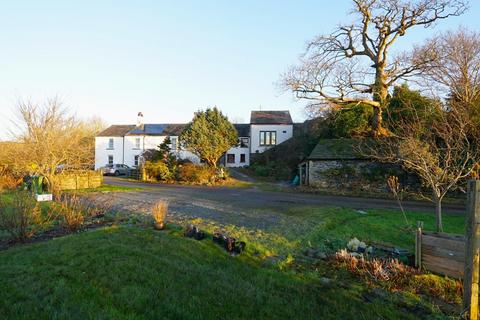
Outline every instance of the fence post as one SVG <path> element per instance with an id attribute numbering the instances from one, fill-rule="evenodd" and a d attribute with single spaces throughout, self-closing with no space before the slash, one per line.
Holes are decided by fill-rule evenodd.
<path id="1" fill-rule="evenodd" d="M 421 250 L 422 236 L 423 222 L 421 221 L 417 221 L 417 225 L 415 241 L 415 267 L 421 269 L 422 265 L 422 254 Z"/>
<path id="2" fill-rule="evenodd" d="M 469 314 L 469 319 L 478 319 L 478 304 L 479 282 L 479 248 L 480 230 L 479 226 L 480 220 L 480 180 L 468 180 L 467 203 L 467 210 L 465 226 L 466 236 L 464 282 L 464 290 L 463 303 L 464 311 Z"/>

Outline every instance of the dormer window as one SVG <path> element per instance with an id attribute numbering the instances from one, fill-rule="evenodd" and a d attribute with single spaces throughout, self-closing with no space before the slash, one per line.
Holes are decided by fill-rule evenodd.
<path id="1" fill-rule="evenodd" d="M 113 150 L 114 148 L 114 140 L 113 138 L 109 138 L 108 147 L 107 149 Z"/>

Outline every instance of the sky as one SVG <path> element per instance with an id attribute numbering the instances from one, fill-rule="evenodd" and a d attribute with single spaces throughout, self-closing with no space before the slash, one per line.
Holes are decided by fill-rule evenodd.
<path id="1" fill-rule="evenodd" d="M 9 139 L 17 101 L 28 100 L 39 103 L 56 95 L 71 112 L 83 118 L 100 117 L 108 124 L 135 124 L 138 111 L 143 113 L 145 123 L 182 123 L 190 121 L 196 110 L 217 106 L 234 122 L 249 122 L 250 110 L 290 110 L 295 121 L 303 121 L 306 117 L 304 110 L 305 102 L 295 100 L 291 93 L 283 91 L 279 86 L 280 75 L 297 61 L 307 42 L 316 35 L 328 33 L 341 23 L 348 23 L 354 18 L 348 15 L 352 5 L 349 0 L 326 1 L 278 0 L 257 0 L 231 1 L 226 0 L 190 1 L 106 1 L 34 1 L 2 1 L 0 8 L 0 139 Z M 472 0 L 470 10 L 462 16 L 441 21 L 432 29 L 418 28 L 409 33 L 398 42 L 397 50 L 405 50 L 438 32 L 463 26 L 480 32 L 480 5 L 477 0 Z"/>

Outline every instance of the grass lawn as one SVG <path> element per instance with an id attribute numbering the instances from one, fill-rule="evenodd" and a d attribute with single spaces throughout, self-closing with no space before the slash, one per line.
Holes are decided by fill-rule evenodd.
<path id="1" fill-rule="evenodd" d="M 171 224 L 168 230 L 159 232 L 145 226 L 145 217 L 133 215 L 120 224 L 27 245 L 20 245 L 0 252 L 0 314 L 2 319 L 161 319 L 404 319 L 443 319 L 445 314 L 457 314 L 460 298 L 454 298 L 455 303 L 447 305 L 429 297 L 429 292 L 413 289 L 376 295 L 371 293 L 376 284 L 363 280 L 342 269 L 334 268 L 326 261 L 320 260 L 313 263 L 302 259 L 306 249 L 312 248 L 331 253 L 346 246 L 347 241 L 354 237 L 367 242 L 379 242 L 413 250 L 414 236 L 407 228 L 401 213 L 394 210 L 367 210 L 361 213 L 354 209 L 336 207 L 301 206 L 283 211 L 276 224 L 263 230 L 229 225 L 222 225 L 210 220 L 195 219 L 191 220 L 209 233 L 221 229 L 239 239 L 247 242 L 247 251 L 240 256 L 232 257 L 208 238 L 200 242 L 183 237 L 180 227 Z M 434 230 L 434 216 L 429 213 L 406 212 L 411 228 L 420 219 L 428 230 Z M 464 217 L 457 215 L 444 215 L 445 232 L 463 233 Z M 451 280 L 431 275 L 421 275 L 418 280 L 440 289 L 444 284 L 456 286 Z M 108 186 L 102 191 L 129 191 L 122 188 Z M 7 202 L 13 197 L 9 192 L 0 194 Z M 331 284 L 325 284 L 321 277 L 331 278 Z M 44 210 L 48 210 L 48 203 L 42 203 Z"/>
<path id="2" fill-rule="evenodd" d="M 49 319 L 53 318 L 84 319 L 335 319 L 406 319 L 422 318 L 426 315 L 418 312 L 419 301 L 414 297 L 396 295 L 364 301 L 365 286 L 345 273 L 330 274 L 335 280 L 333 285 L 323 285 L 317 272 L 304 272 L 282 271 L 265 265 L 249 254 L 232 258 L 209 239 L 200 242 L 185 238 L 175 229 L 160 232 L 133 226 L 124 226 L 99 229 L 44 242 L 12 248 L 0 253 L 0 312 L 4 319 Z M 436 313 L 435 308 L 422 305 L 423 310 Z"/>

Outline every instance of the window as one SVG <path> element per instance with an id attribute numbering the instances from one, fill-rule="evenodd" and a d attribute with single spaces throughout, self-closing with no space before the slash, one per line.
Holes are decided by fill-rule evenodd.
<path id="1" fill-rule="evenodd" d="M 111 165 L 113 164 L 113 155 L 108 155 L 108 164 Z"/>
<path id="2" fill-rule="evenodd" d="M 171 150 L 173 151 L 177 151 L 177 137 L 172 137 L 170 138 L 171 142 Z"/>
<path id="3" fill-rule="evenodd" d="M 242 148 L 248 148 L 249 144 L 249 138 L 239 138 L 239 147 Z"/>
<path id="4" fill-rule="evenodd" d="M 227 163 L 235 163 L 235 154 L 227 154 Z"/>
<path id="5" fill-rule="evenodd" d="M 240 163 L 245 163 L 246 162 L 246 158 L 245 154 L 240 154 Z"/>
<path id="6" fill-rule="evenodd" d="M 139 164 L 139 155 L 135 155 L 134 158 L 134 166 L 138 166 Z"/>
<path id="7" fill-rule="evenodd" d="M 114 148 L 114 139 L 112 138 L 109 139 L 108 148 L 106 149 L 110 149 L 113 150 Z"/>
<path id="8" fill-rule="evenodd" d="M 276 131 L 260 131 L 260 144 L 261 146 L 265 146 L 276 145 Z"/>
<path id="9" fill-rule="evenodd" d="M 135 138 L 135 149 L 140 149 L 141 141 L 141 139 L 139 138 Z"/>

